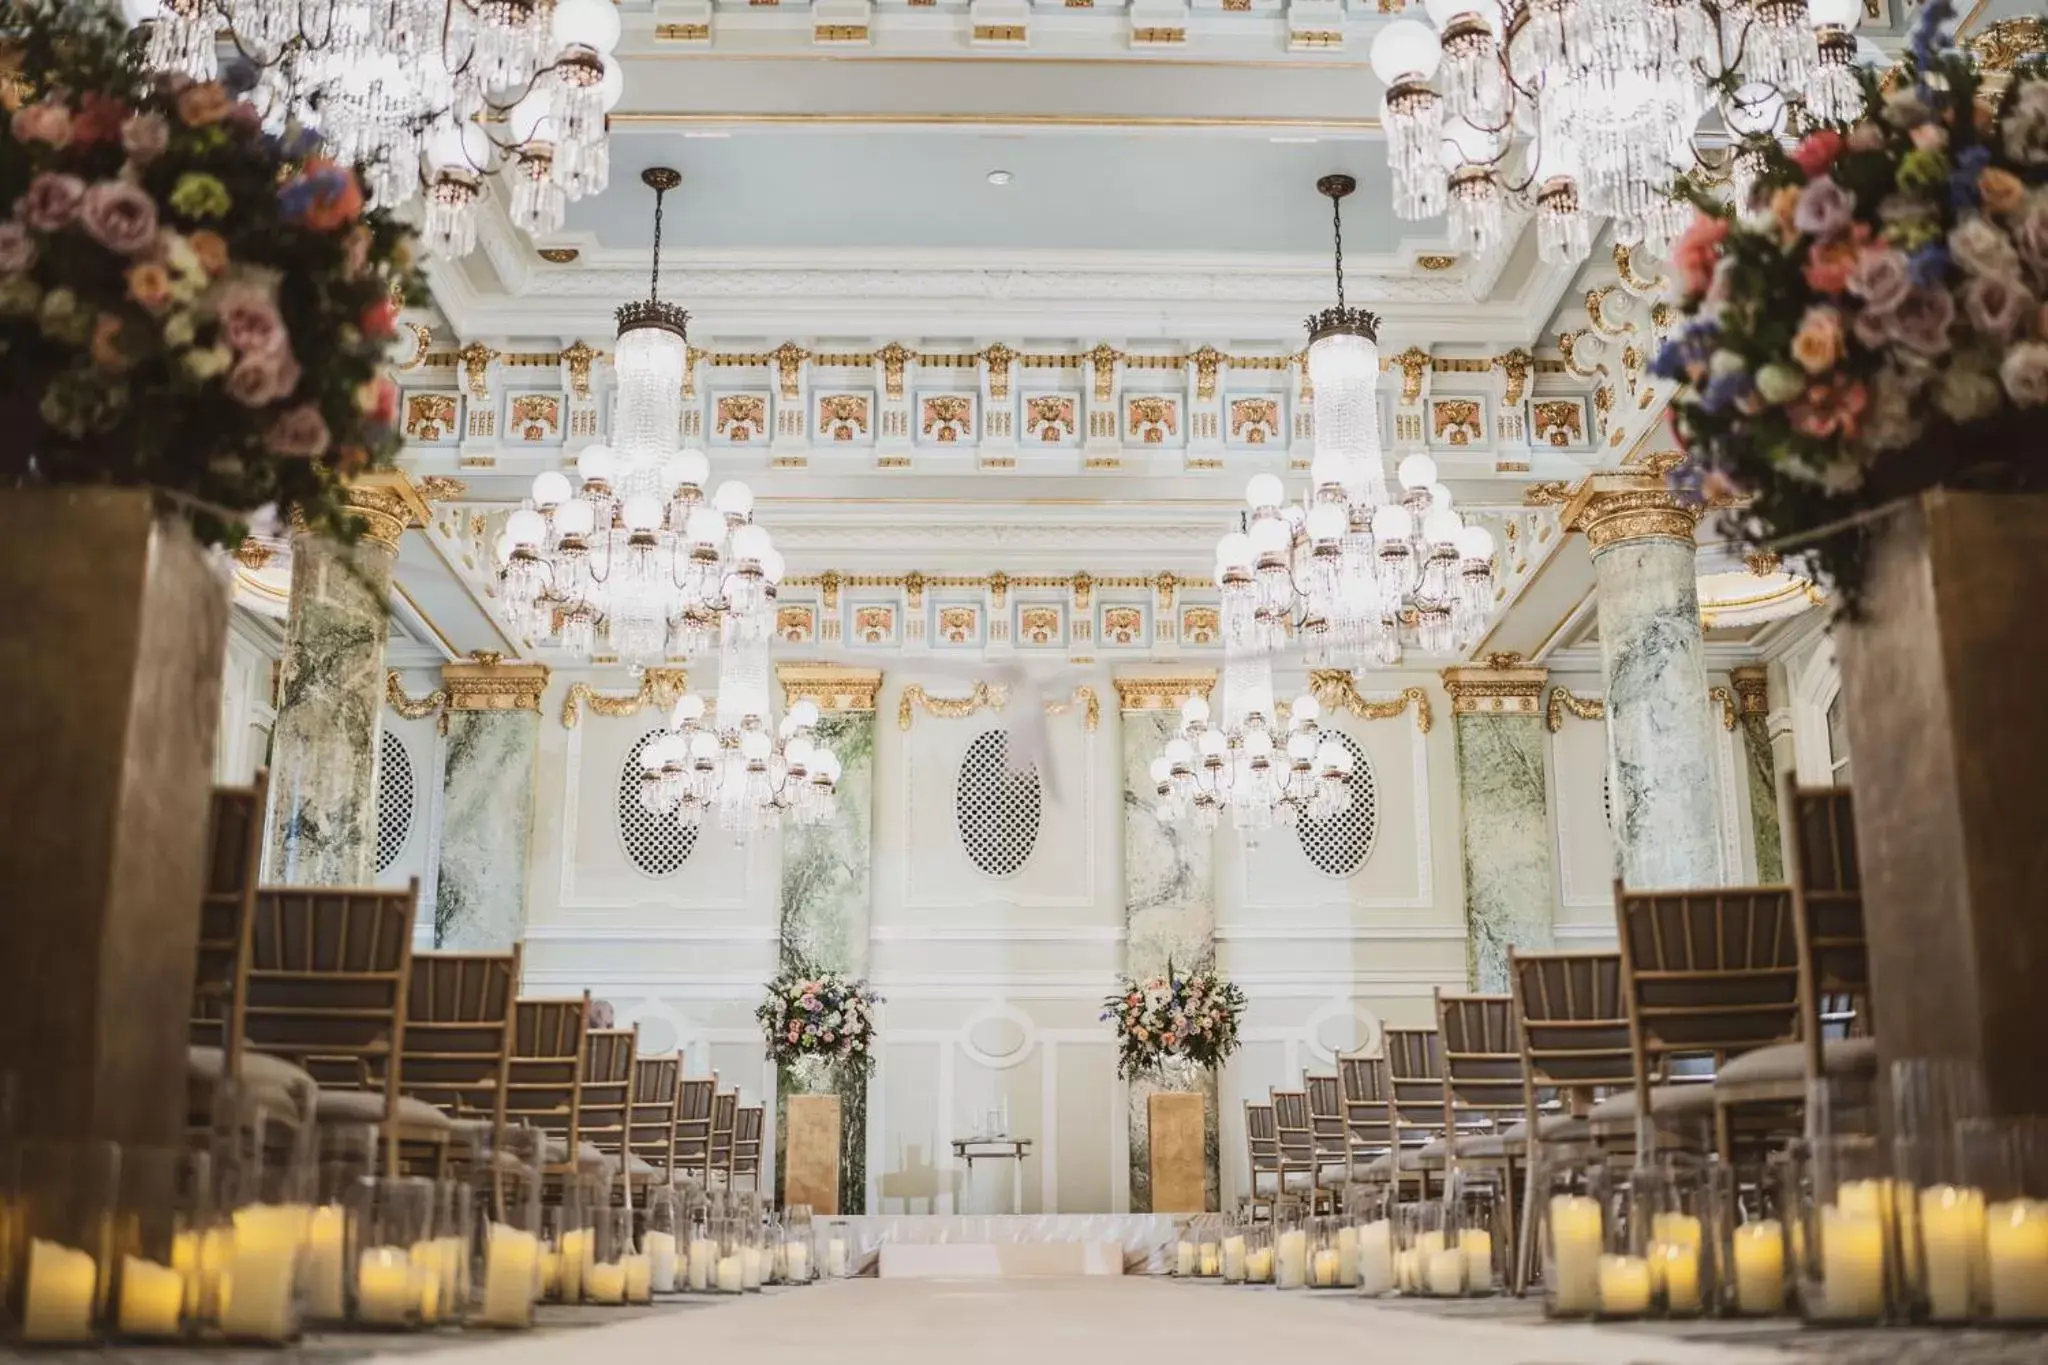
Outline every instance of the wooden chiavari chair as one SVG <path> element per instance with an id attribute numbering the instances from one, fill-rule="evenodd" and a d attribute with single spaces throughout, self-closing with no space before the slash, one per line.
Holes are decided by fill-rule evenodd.
<path id="1" fill-rule="evenodd" d="M 739 1095 L 737 1090 L 716 1093 L 713 1098 L 707 1156 L 708 1168 L 713 1177 L 724 1180 L 730 1175 L 733 1150 L 733 1141 Z"/>
<path id="2" fill-rule="evenodd" d="M 740 1179 L 747 1179 L 751 1190 L 760 1190 L 762 1148 L 764 1121 L 764 1106 L 739 1108 L 736 1112 L 727 1182 L 728 1189 L 737 1189 Z"/>
<path id="3" fill-rule="evenodd" d="M 401 1143 L 430 1146 L 437 1168 L 444 1160 L 452 1128 L 446 1116 L 429 1104 L 401 1096 L 399 1059 L 403 1053 L 417 881 L 406 890 L 273 887 L 258 890 L 252 922 L 246 1023 L 249 1046 L 297 1062 L 319 1083 L 315 1118 L 323 1125 L 373 1125 L 383 1143 L 386 1169 L 400 1170 Z"/>
<path id="4" fill-rule="evenodd" d="M 1628 893 L 1616 882 L 1617 908 L 1624 988 L 1630 1016 L 1638 1151 L 1649 1149 L 1656 1121 L 1713 1120 L 1713 1145 L 1725 1161 L 1732 1153 L 1725 1111 L 1717 1112 L 1710 1075 L 1688 1085 L 1672 1063 L 1681 1058 L 1703 1058 L 1716 1070 L 1741 1053 L 1796 1038 L 1798 1029 L 1799 939 L 1790 890 L 1785 887 L 1722 888 L 1675 892 Z M 1652 1085 L 1660 1071 L 1669 1079 Z"/>
<path id="5" fill-rule="evenodd" d="M 1445 1080 L 1443 1118 L 1446 1130 L 1457 1135 L 1451 1152 L 1463 1169 L 1490 1173 L 1499 1186 L 1512 1240 L 1518 1170 L 1526 1180 L 1527 1135 L 1523 1068 L 1512 995 L 1446 994 L 1438 990 L 1435 999 Z"/>
<path id="6" fill-rule="evenodd" d="M 627 1146 L 628 1167 L 636 1179 L 672 1186 L 676 1172 L 677 1128 L 680 1058 L 672 1056 L 657 1058 L 636 1058 Z"/>
<path id="7" fill-rule="evenodd" d="M 1279 1156 L 1280 1182 L 1282 1195 L 1299 1193 L 1308 1201 L 1313 1213 L 1316 1200 L 1315 1176 L 1317 1167 L 1315 1135 L 1306 1090 L 1274 1090 L 1269 1092 Z"/>
<path id="8" fill-rule="evenodd" d="M 1307 1097 L 1315 1158 L 1315 1176 L 1318 1187 L 1340 1189 L 1351 1177 L 1351 1164 L 1341 1094 L 1340 1077 L 1336 1075 L 1304 1075 L 1302 1084 Z"/>
<path id="9" fill-rule="evenodd" d="M 675 1144 L 677 1169 L 686 1176 L 692 1176 L 708 1189 L 710 1183 L 712 1114 L 717 1083 L 716 1073 L 707 1078 L 683 1078 L 678 1085 Z"/>
<path id="10" fill-rule="evenodd" d="M 563 1180 L 579 1171 L 579 1157 L 587 1145 L 582 1141 L 580 1105 L 590 998 L 588 992 L 578 997 L 516 1001 L 513 1051 L 508 1068 L 506 1116 L 544 1133 L 543 1155 L 550 1191 L 558 1193 Z"/>
<path id="11" fill-rule="evenodd" d="M 494 1153 L 502 1150 L 514 1038 L 514 1016 L 522 953 L 518 946 L 503 954 L 418 953 L 413 957 L 407 994 L 406 1028 L 400 1062 L 400 1086 L 405 1095 L 434 1105 L 453 1120 L 457 1132 Z"/>
<path id="12" fill-rule="evenodd" d="M 1448 1100 L 1443 1072 L 1440 1036 L 1435 1029 L 1388 1028 L 1383 1031 L 1383 1050 L 1388 1086 L 1388 1116 L 1399 1160 L 1389 1164 L 1403 1182 L 1412 1168 L 1422 1197 L 1428 1198 L 1430 1173 L 1442 1171 L 1448 1165 L 1453 1129 L 1446 1122 Z"/>
<path id="13" fill-rule="evenodd" d="M 1850 1099 L 1867 1098 L 1875 1083 L 1879 1061 L 1871 1021 L 1868 957 L 1850 789 L 1844 787 L 1802 788 L 1788 778 L 1783 808 L 1790 815 L 1793 837 L 1786 842 L 1798 947 L 1798 1041 L 1757 1048 L 1729 1061 L 1715 1076 L 1716 1105 L 1726 1112 L 1720 1126 L 1734 1137 L 1739 1129 L 1761 1128 L 1768 1137 L 1789 1133 L 1805 1110 L 1814 1082 L 1824 1079 Z"/>
<path id="14" fill-rule="evenodd" d="M 1395 1173 L 1393 1130 L 1390 1120 L 1389 1095 L 1383 1058 L 1361 1054 L 1341 1054 L 1338 1061 L 1349 1160 L 1355 1179 L 1392 1179 Z"/>
<path id="15" fill-rule="evenodd" d="M 636 1027 L 624 1029 L 590 1029 L 586 1031 L 584 1069 L 579 1085 L 580 1160 L 586 1165 L 608 1173 L 628 1170 L 627 1152 L 638 1036 Z M 584 1148 L 593 1149 L 600 1159 L 594 1161 Z"/>
<path id="16" fill-rule="evenodd" d="M 1244 1106 L 1246 1143 L 1249 1181 L 1246 1202 L 1254 1221 L 1260 1208 L 1264 1208 L 1270 1218 L 1273 1205 L 1283 1194 L 1283 1178 L 1273 1107 L 1270 1102 L 1262 1105 L 1247 1101 Z M 1271 1177 L 1272 1189 L 1269 1194 L 1261 1190 L 1261 1177 Z"/>

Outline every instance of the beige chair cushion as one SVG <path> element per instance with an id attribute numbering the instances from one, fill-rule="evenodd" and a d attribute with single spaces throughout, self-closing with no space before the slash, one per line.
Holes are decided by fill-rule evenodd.
<path id="1" fill-rule="evenodd" d="M 1680 1118 L 1710 1115 L 1714 1105 L 1714 1087 L 1708 1084 L 1663 1084 L 1651 1088 L 1651 1114 L 1657 1118 Z M 1608 1097 L 1595 1105 L 1588 1115 L 1590 1123 L 1596 1125 L 1632 1121 L 1637 1115 L 1635 1091 L 1627 1090 Z"/>
<path id="2" fill-rule="evenodd" d="M 242 1055 L 241 1076 L 245 1101 L 264 1110 L 269 1116 L 295 1125 L 310 1106 L 317 1087 L 311 1075 L 289 1061 L 245 1049 Z M 188 1046 L 187 1080 L 190 1099 L 198 1113 L 209 1108 L 225 1067 L 224 1050 L 208 1046 Z"/>
<path id="3" fill-rule="evenodd" d="M 317 1121 L 323 1124 L 346 1123 L 381 1123 L 385 1115 L 385 1096 L 379 1092 L 322 1090 L 318 1096 Z M 397 1116 L 401 1131 L 417 1132 L 435 1136 L 449 1135 L 453 1130 L 452 1121 L 442 1111 L 427 1103 L 410 1097 L 400 1096 L 397 1105 Z"/>
<path id="4" fill-rule="evenodd" d="M 1587 1140 L 1590 1136 L 1590 1125 L 1586 1119 L 1562 1115 L 1543 1116 L 1539 1129 L 1541 1140 L 1548 1143 L 1567 1143 Z M 1513 1142 L 1525 1141 L 1527 1134 L 1526 1120 L 1510 1126 L 1501 1135 Z"/>
<path id="5" fill-rule="evenodd" d="M 1793 1042 L 1753 1050 L 1731 1060 L 1722 1067 L 1716 1078 L 1716 1088 L 1724 1084 L 1733 1087 L 1776 1082 L 1804 1081 L 1805 1073 L 1804 1044 Z M 1826 1040 L 1823 1045 L 1823 1066 L 1826 1076 L 1842 1078 L 1875 1075 L 1878 1068 L 1876 1040 L 1871 1038 Z"/>
<path id="6" fill-rule="evenodd" d="M 1364 1173 L 1368 1178 L 1385 1179 L 1393 1174 L 1392 1153 L 1380 1157 L 1364 1168 Z M 1423 1170 L 1424 1158 L 1419 1150 L 1411 1149 L 1401 1153 L 1399 1170 L 1404 1173 L 1413 1173 Z"/>

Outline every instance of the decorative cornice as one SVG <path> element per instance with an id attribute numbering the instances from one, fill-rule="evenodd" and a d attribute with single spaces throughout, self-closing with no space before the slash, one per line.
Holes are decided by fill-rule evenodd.
<path id="1" fill-rule="evenodd" d="M 1354 675 L 1347 669 L 1317 669 L 1310 672 L 1308 691 L 1327 709 L 1341 709 L 1355 717 L 1371 720 L 1392 719 L 1413 707 L 1418 731 L 1426 735 L 1433 727 L 1433 710 L 1426 694 L 1421 687 L 1407 687 L 1395 699 L 1377 700 L 1365 698 L 1357 690 Z"/>
<path id="2" fill-rule="evenodd" d="M 1682 501 L 1659 475 L 1630 473 L 1589 475 L 1565 503 L 1561 521 L 1566 531 L 1582 531 L 1595 555 L 1608 546 L 1628 541 L 1657 538 L 1692 542 L 1702 509 Z"/>
<path id="3" fill-rule="evenodd" d="M 907 685 L 898 701 L 898 726 L 903 732 L 912 729 L 917 710 L 937 717 L 953 719 L 969 717 L 981 710 L 1004 710 L 1009 703 L 1009 689 L 1001 684 L 977 681 L 968 696 L 959 698 L 932 697 L 920 684 Z M 1078 707 L 1082 709 L 1085 730 L 1093 734 L 1100 726 L 1100 697 L 1090 685 L 1078 685 L 1068 699 L 1046 701 L 1042 708 L 1047 715 L 1062 715 Z"/>
<path id="4" fill-rule="evenodd" d="M 1738 699 L 1740 713 L 1744 716 L 1766 716 L 1769 712 L 1768 667 L 1760 665 L 1745 665 L 1731 670 L 1731 681 Z"/>
<path id="5" fill-rule="evenodd" d="M 563 728 L 576 728 L 585 703 L 596 714 L 609 717 L 631 717 L 648 705 L 671 707 L 688 689 L 687 669 L 662 667 L 648 669 L 643 673 L 638 691 L 630 694 L 601 693 L 583 681 L 572 684 L 564 700 L 560 717 Z"/>
<path id="6" fill-rule="evenodd" d="M 549 681 L 550 671 L 546 665 L 527 663 L 506 664 L 496 653 L 479 651 L 468 661 L 442 665 L 442 678 L 450 710 L 524 710 L 539 714 L 541 699 Z"/>
<path id="7" fill-rule="evenodd" d="M 2008 72 L 2023 58 L 2048 51 L 2048 22 L 2037 16 L 2022 16 L 1994 22 L 1968 40 L 1968 47 L 1984 70 L 1992 72 Z"/>
<path id="8" fill-rule="evenodd" d="M 1553 734 L 1561 730 L 1566 712 L 1582 720 L 1605 720 L 1605 704 L 1602 698 L 1580 698 L 1565 687 L 1557 686 L 1550 689 L 1546 711 L 1546 726 Z"/>
<path id="9" fill-rule="evenodd" d="M 1504 655 L 1483 665 L 1454 666 L 1443 670 L 1442 682 L 1452 701 L 1453 715 L 1496 714 L 1536 716 L 1541 712 L 1541 695 L 1548 676 L 1547 668 L 1521 666 L 1519 655 Z"/>
<path id="10" fill-rule="evenodd" d="M 1117 693 L 1120 712 L 1177 711 L 1188 696 L 1197 695 L 1209 701 L 1213 696 L 1218 676 L 1213 672 L 1173 674 L 1118 676 L 1112 679 Z"/>
<path id="11" fill-rule="evenodd" d="M 1540 507 L 1562 505 L 1570 499 L 1570 485 L 1564 481 L 1542 481 L 1527 486 L 1524 491 L 1523 504 L 1529 507 Z"/>
<path id="12" fill-rule="evenodd" d="M 448 692 L 438 689 L 419 698 L 408 697 L 403 690 L 399 673 L 393 670 L 387 672 L 386 701 L 402 719 L 415 721 L 442 711 L 448 702 Z M 445 732 L 446 716 L 444 711 L 441 720 L 441 727 Z"/>
<path id="13" fill-rule="evenodd" d="M 450 476 L 431 474 L 417 477 L 413 485 L 423 501 L 429 505 L 438 502 L 451 501 L 464 497 L 469 490 L 466 480 Z"/>
<path id="14" fill-rule="evenodd" d="M 785 708 L 804 698 L 810 699 L 824 712 L 875 712 L 883 675 L 880 670 L 847 668 L 831 665 L 790 663 L 777 665 L 777 678 L 783 689 Z"/>

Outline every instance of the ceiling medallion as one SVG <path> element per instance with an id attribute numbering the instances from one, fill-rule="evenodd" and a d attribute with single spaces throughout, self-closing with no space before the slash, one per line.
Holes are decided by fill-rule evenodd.
<path id="1" fill-rule="evenodd" d="M 1442 272 L 1453 268 L 1457 265 L 1460 258 L 1455 255 L 1434 254 L 1416 257 L 1415 264 L 1419 269 L 1431 272 Z"/>
<path id="2" fill-rule="evenodd" d="M 565 264 L 575 262 L 580 256 L 579 249 L 571 247 L 546 247 L 538 249 L 538 254 L 542 260 L 554 264 Z"/>

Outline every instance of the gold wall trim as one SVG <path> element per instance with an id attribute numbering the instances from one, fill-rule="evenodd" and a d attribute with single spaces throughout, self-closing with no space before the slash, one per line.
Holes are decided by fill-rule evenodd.
<path id="1" fill-rule="evenodd" d="M 1452 701 L 1453 714 L 1495 714 L 1537 716 L 1542 712 L 1542 694 L 1549 670 L 1541 667 L 1505 667 L 1460 666 L 1444 669 L 1442 676 L 1443 684 Z"/>
<path id="2" fill-rule="evenodd" d="M 1218 675 L 1212 671 L 1169 675 L 1116 676 L 1112 682 L 1117 692 L 1120 713 L 1162 710 L 1177 711 L 1189 696 L 1198 695 L 1207 700 L 1212 699 Z"/>
<path id="3" fill-rule="evenodd" d="M 1376 700 L 1365 698 L 1358 692 L 1353 674 L 1345 669 L 1314 669 L 1309 674 L 1309 691 L 1326 709 L 1340 709 L 1357 718 L 1375 720 L 1396 718 L 1413 708 L 1418 732 L 1427 735 L 1434 725 L 1432 705 L 1423 689 L 1415 686 L 1405 688 L 1396 699 Z"/>
<path id="4" fill-rule="evenodd" d="M 573 683 L 565 697 L 560 717 L 563 728 L 576 728 L 585 704 L 597 715 L 617 718 L 634 716 L 645 706 L 671 707 L 689 689 L 687 669 L 662 667 L 646 669 L 637 692 L 628 694 L 604 693 L 583 682 Z"/>
<path id="5" fill-rule="evenodd" d="M 1709 701 L 1720 704 L 1722 726 L 1725 731 L 1732 731 L 1736 728 L 1738 715 L 1736 699 L 1727 687 L 1715 685 L 1709 688 L 1708 695 Z"/>
<path id="6" fill-rule="evenodd" d="M 418 698 L 409 697 L 403 689 L 399 672 L 391 669 L 387 674 L 386 701 L 405 720 L 418 720 L 441 711 L 441 729 L 445 734 L 446 718 L 444 708 L 448 701 L 448 692 L 438 689 Z"/>
<path id="7" fill-rule="evenodd" d="M 883 678 L 882 670 L 849 668 L 831 665 L 791 663 L 776 666 L 777 679 L 783 689 L 785 707 L 807 697 L 824 712 L 874 712 Z"/>
<path id="8" fill-rule="evenodd" d="M 1098 115 L 1059 113 L 1013 113 L 1009 114 L 889 112 L 851 113 L 631 112 L 610 114 L 612 124 L 659 126 L 801 126 L 805 125 L 1130 127 L 1137 128 L 1292 128 L 1371 132 L 1382 126 L 1378 118 L 1312 118 L 1289 116 L 1244 116 Z"/>
<path id="9" fill-rule="evenodd" d="M 1567 712 L 1581 720 L 1605 720 L 1605 704 L 1603 698 L 1580 698 L 1562 685 L 1550 689 L 1546 710 L 1546 726 L 1554 734 L 1562 729 L 1564 717 Z"/>
<path id="10" fill-rule="evenodd" d="M 1082 708 L 1085 732 L 1093 733 L 1099 729 L 1101 709 L 1099 696 L 1093 687 L 1085 684 L 1076 687 L 1070 698 L 1064 701 L 1048 701 L 1043 705 L 1047 715 L 1061 715 L 1078 707 Z"/>
<path id="11" fill-rule="evenodd" d="M 1769 713 L 1768 667 L 1760 665 L 1744 665 L 1731 670 L 1731 681 L 1738 699 L 1741 714 L 1763 716 Z"/>
<path id="12" fill-rule="evenodd" d="M 446 664 L 442 668 L 442 680 L 450 710 L 526 710 L 539 714 L 543 694 L 548 686 L 550 671 L 546 665 L 535 663 L 504 663 L 497 653 L 479 651 L 468 661 Z"/>
<path id="13" fill-rule="evenodd" d="M 1001 685 L 977 680 L 968 696 L 959 698 L 933 697 L 919 684 L 908 684 L 900 695 L 897 718 L 900 731 L 908 731 L 912 728 L 917 709 L 940 718 L 955 719 L 969 717 L 982 710 L 1001 710 L 1008 704 L 1008 689 Z"/>

